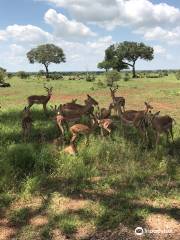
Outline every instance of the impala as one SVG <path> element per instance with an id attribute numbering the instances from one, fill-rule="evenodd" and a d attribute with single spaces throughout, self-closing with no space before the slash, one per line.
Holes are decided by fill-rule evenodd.
<path id="1" fill-rule="evenodd" d="M 32 126 L 32 120 L 30 111 L 28 107 L 25 107 L 23 111 L 22 122 L 21 121 L 22 131 L 22 135 L 24 139 L 29 138 Z"/>
<path id="2" fill-rule="evenodd" d="M 150 110 L 154 108 L 149 104 L 150 103 L 144 102 L 145 106 L 145 110 L 129 110 L 124 112 L 120 111 L 120 117 L 123 123 L 133 126 L 138 129 L 143 138 L 146 137 L 147 139 L 147 133 L 146 129 L 147 125 L 147 115 Z"/>
<path id="3" fill-rule="evenodd" d="M 67 103 L 61 106 L 61 113 L 65 116 L 69 116 L 73 114 L 82 115 L 86 114 L 87 115 L 93 115 L 94 108 L 92 107 L 98 105 L 98 102 L 90 96 L 88 95 L 87 94 L 87 99 L 85 101 L 85 105 L 81 105 L 73 102 L 69 103 Z"/>
<path id="4" fill-rule="evenodd" d="M 175 120 L 171 117 L 169 115 L 159 116 L 160 112 L 160 111 L 153 114 L 149 113 L 149 122 L 156 134 L 156 145 L 158 144 L 160 139 L 160 135 L 164 133 L 165 134 L 166 134 L 167 139 L 167 143 L 169 143 L 169 135 L 170 133 L 173 142 L 174 142 L 173 131 L 173 122 L 175 122 Z"/>
<path id="5" fill-rule="evenodd" d="M 118 85 L 117 87 L 113 89 L 111 87 L 110 90 L 111 96 L 113 101 L 114 107 L 115 112 L 116 110 L 117 115 L 119 115 L 119 107 L 124 109 L 122 110 L 125 111 L 125 98 L 123 97 L 116 97 L 115 94 L 118 88 Z"/>
<path id="6" fill-rule="evenodd" d="M 47 113 L 47 104 L 49 101 L 52 95 L 52 89 L 54 88 L 50 87 L 52 88 L 49 88 L 45 86 L 43 87 L 46 89 L 47 93 L 47 95 L 35 95 L 29 96 L 27 100 L 28 100 L 28 106 L 30 109 L 32 105 L 37 104 L 42 104 L 43 106 L 44 112 Z"/>
<path id="7" fill-rule="evenodd" d="M 105 119 L 110 117 L 111 115 L 112 109 L 114 108 L 114 104 L 112 103 L 110 104 L 108 109 L 106 108 L 101 108 L 100 110 L 100 114 L 99 118 L 101 119 Z"/>

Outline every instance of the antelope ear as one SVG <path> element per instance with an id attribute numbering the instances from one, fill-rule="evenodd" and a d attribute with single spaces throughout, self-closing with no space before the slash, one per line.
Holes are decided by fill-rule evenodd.
<path id="1" fill-rule="evenodd" d="M 154 116 L 158 116 L 160 113 L 160 111 L 159 111 L 155 113 Z"/>
<path id="2" fill-rule="evenodd" d="M 145 105 L 148 105 L 147 102 L 144 102 Z"/>

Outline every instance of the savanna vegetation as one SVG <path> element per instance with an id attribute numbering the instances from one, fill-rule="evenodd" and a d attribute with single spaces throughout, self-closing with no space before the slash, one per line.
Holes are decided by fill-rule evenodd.
<path id="1" fill-rule="evenodd" d="M 10 239 L 14 237 L 21 240 L 30 239 L 122 239 L 139 239 L 134 233 L 135 228 L 139 226 L 149 229 L 156 229 L 160 226 L 172 230 L 169 234 L 158 235 L 159 239 L 178 239 L 178 212 L 179 196 L 178 192 L 180 147 L 180 113 L 179 109 L 180 91 L 179 73 L 155 72 L 137 72 L 133 80 L 130 72 L 117 73 L 117 72 L 94 74 L 78 74 L 64 75 L 56 73 L 56 77 L 45 79 L 43 70 L 38 74 L 25 74 L 21 72 L 12 76 L 7 81 L 11 84 L 11 88 L 0 88 L 0 224 L 0 239 Z M 56 112 L 50 107 L 69 102 L 73 99 L 77 99 L 77 103 L 83 103 L 87 93 L 97 101 L 100 107 L 108 107 L 112 101 L 109 88 L 118 85 L 117 96 L 123 96 L 126 100 L 125 109 L 144 109 L 144 101 L 150 102 L 153 107 L 153 112 L 161 111 L 161 115 L 170 115 L 176 122 L 173 126 L 174 142 L 166 143 L 166 136 L 162 134 L 159 144 L 155 145 L 155 138 L 152 128 L 148 129 L 150 138 L 148 143 L 144 142 L 134 126 L 124 126 L 117 116 L 112 116 L 114 126 L 110 135 L 102 137 L 98 128 L 90 135 L 89 144 L 85 146 L 85 136 L 77 137 L 77 148 L 78 154 L 72 156 L 63 152 L 64 147 L 69 144 L 71 137 L 66 129 L 65 134 L 65 141 L 57 146 L 56 140 L 61 135 L 55 121 Z M 45 95 L 44 85 L 49 88 L 53 86 L 52 95 L 47 105 L 47 114 L 44 114 L 42 106 L 34 104 L 31 108 L 31 115 L 33 123 L 29 138 L 25 140 L 22 136 L 22 128 L 21 124 L 24 107 L 28 105 L 27 98 L 32 95 Z M 144 239 L 155 239 L 157 236 L 152 233 L 144 235 Z M 82 123 L 86 124 L 86 119 L 82 118 Z"/>

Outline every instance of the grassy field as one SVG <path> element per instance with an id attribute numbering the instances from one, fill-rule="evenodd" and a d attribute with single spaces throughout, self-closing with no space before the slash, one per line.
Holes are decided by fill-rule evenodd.
<path id="1" fill-rule="evenodd" d="M 166 145 L 166 138 L 162 136 L 160 145 L 156 149 L 143 145 L 136 130 L 130 127 L 125 129 L 125 133 L 120 123 L 113 132 L 112 136 L 102 139 L 98 132 L 91 136 L 89 147 L 85 146 L 83 136 L 78 142 L 78 155 L 74 157 L 64 154 L 53 145 L 53 140 L 59 135 L 54 121 L 50 106 L 71 101 L 71 99 L 77 98 L 79 102 L 83 102 L 87 93 L 93 96 L 102 107 L 108 106 L 111 100 L 109 89 L 104 85 L 105 79 L 103 75 L 98 76 L 95 83 L 82 80 L 71 81 L 67 79 L 46 82 L 42 79 L 29 78 L 24 80 L 14 77 L 10 81 L 12 88 L 0 89 L 0 213 L 0 239 L 10 239 L 14 237 L 21 240 L 42 239 L 112 239 L 116 240 L 123 239 L 136 239 L 134 231 L 137 226 L 152 230 L 169 228 L 172 232 L 169 236 L 165 234 L 158 235 L 158 239 L 178 239 L 178 219 L 179 196 L 178 192 L 180 149 L 180 112 L 179 108 L 180 96 L 180 83 L 173 74 L 167 77 L 152 79 L 134 79 L 126 82 L 122 80 L 118 82 L 119 90 L 117 94 L 126 98 L 126 109 L 144 109 L 144 101 L 149 101 L 154 107 L 154 111 L 161 111 L 161 114 L 170 114 L 178 123 L 174 126 L 175 144 Z M 32 106 L 33 128 L 31 137 L 28 143 L 24 143 L 21 137 L 21 118 L 22 110 L 27 103 L 27 97 L 34 94 L 44 94 L 43 83 L 53 87 L 53 95 L 48 105 L 51 118 L 47 118 L 43 113 L 42 106 Z M 151 234 L 144 235 L 144 239 L 156 239 L 157 235 Z"/>

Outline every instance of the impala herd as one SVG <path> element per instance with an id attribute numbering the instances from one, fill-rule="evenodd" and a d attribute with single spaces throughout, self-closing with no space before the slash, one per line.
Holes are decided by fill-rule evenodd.
<path id="1" fill-rule="evenodd" d="M 86 143 L 90 142 L 89 141 L 89 136 L 98 126 L 101 130 L 101 135 L 104 136 L 107 134 L 111 134 L 112 128 L 115 123 L 132 126 L 138 130 L 143 140 L 148 141 L 148 129 L 151 128 L 154 132 L 156 136 L 156 145 L 158 144 L 160 139 L 160 135 L 164 133 L 167 137 L 167 142 L 169 142 L 169 136 L 170 134 L 173 142 L 173 131 L 172 131 L 174 119 L 167 115 L 160 116 L 160 112 L 152 113 L 153 107 L 149 103 L 145 102 L 145 109 L 141 110 L 125 110 L 125 98 L 115 96 L 115 94 L 118 89 L 118 87 L 114 88 L 110 88 L 110 93 L 112 100 L 108 108 L 99 108 L 99 103 L 93 98 L 89 95 L 87 95 L 87 99 L 84 102 L 84 106 L 76 103 L 77 99 L 73 99 L 72 102 L 57 106 L 53 107 L 51 106 L 55 115 L 56 123 L 60 132 L 60 139 L 62 139 L 64 143 L 65 135 L 65 129 L 67 129 L 71 135 L 70 145 L 64 149 L 64 152 L 67 152 L 71 154 L 76 154 L 77 152 L 76 141 L 79 135 L 86 135 Z M 44 112 L 47 114 L 47 104 L 51 98 L 53 88 L 43 87 L 47 90 L 47 95 L 33 95 L 28 97 L 28 106 L 24 108 L 23 112 L 22 123 L 22 128 L 23 138 L 27 140 L 29 137 L 31 132 L 33 120 L 32 119 L 30 110 L 31 106 L 35 104 L 39 104 L 43 105 Z M 82 124 L 80 120 L 86 118 L 88 122 L 87 124 Z M 112 109 L 117 116 L 115 121 L 112 115 Z"/>

